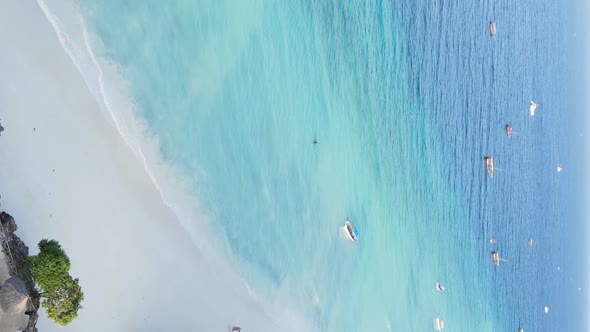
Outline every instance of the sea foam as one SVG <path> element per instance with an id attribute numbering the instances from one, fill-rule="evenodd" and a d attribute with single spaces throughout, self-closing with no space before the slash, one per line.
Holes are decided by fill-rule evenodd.
<path id="1" fill-rule="evenodd" d="M 157 189 L 164 203 L 176 216 L 178 221 L 211 266 L 219 271 L 233 271 L 241 282 L 227 286 L 232 289 L 240 288 L 260 305 L 259 309 L 278 326 L 289 326 L 288 330 L 299 331 L 309 330 L 309 325 L 305 319 L 282 303 L 269 303 L 262 300 L 239 274 L 221 234 L 214 233 L 211 221 L 198 203 L 199 199 L 188 194 L 188 183 L 179 168 L 161 158 L 158 137 L 147 134 L 146 124 L 135 115 L 135 106 L 129 93 L 128 84 L 117 64 L 101 52 L 105 48 L 100 38 L 89 29 L 76 2 L 71 0 L 59 0 L 51 1 L 51 9 L 44 0 L 36 0 L 39 6 L 53 28 L 62 47 L 80 73 L 90 91 L 95 98 L 107 121 L 113 126 L 135 155 L 141 161 L 146 172 Z"/>

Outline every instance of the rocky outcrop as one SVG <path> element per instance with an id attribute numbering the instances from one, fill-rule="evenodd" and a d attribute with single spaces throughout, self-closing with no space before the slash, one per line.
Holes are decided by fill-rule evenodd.
<path id="1" fill-rule="evenodd" d="M 26 268 L 26 261 L 29 254 L 29 249 L 19 237 L 14 233 L 18 228 L 13 217 L 5 212 L 0 212 L 0 238 L 2 246 L 2 251 L 8 254 L 10 274 L 13 276 L 17 276 L 24 280 L 32 303 L 28 303 L 27 313 L 30 317 L 28 326 L 25 332 L 38 332 L 35 326 L 38 317 L 37 308 L 39 308 L 40 300 L 39 293 Z"/>
<path id="2" fill-rule="evenodd" d="M 10 253 L 11 263 L 10 269 L 11 275 L 19 275 L 24 273 L 25 266 L 29 251 L 29 249 L 19 237 L 14 233 L 18 228 L 14 220 L 14 218 L 5 212 L 0 212 L 0 223 L 4 232 L 5 241 L 2 241 L 3 248 L 2 248 L 5 253 Z"/>

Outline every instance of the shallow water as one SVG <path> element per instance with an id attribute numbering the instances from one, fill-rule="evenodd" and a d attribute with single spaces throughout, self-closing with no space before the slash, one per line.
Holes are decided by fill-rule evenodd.
<path id="1" fill-rule="evenodd" d="M 483 3 L 384 1 L 330 3 L 309 1 L 236 3 L 231 1 L 167 2 L 100 2 L 80 0 L 80 9 L 90 29 L 101 41 L 97 56 L 115 62 L 126 82 L 136 115 L 147 126 L 147 135 L 158 138 L 161 158 L 189 181 L 188 190 L 213 227 L 210 237 L 219 237 L 250 286 L 270 302 L 286 304 L 302 313 L 317 331 L 429 331 L 434 318 L 440 315 L 450 330 L 513 331 L 520 325 L 534 331 L 556 331 L 566 307 L 554 269 L 565 254 L 559 242 L 566 234 L 560 225 L 567 200 L 555 165 L 568 162 L 570 155 L 558 139 L 565 114 L 555 110 L 568 105 L 566 58 L 560 55 L 567 49 L 569 26 L 562 24 L 566 9 L 553 2 Z M 341 237 L 338 229 L 347 219 L 360 230 L 360 241 L 353 243 Z M 498 170 L 492 179 L 486 175 L 481 158 L 493 154 Z M 495 268 L 489 257 L 491 250 L 498 250 L 507 261 Z M 535 117 L 528 116 L 528 103 L 533 98 L 540 104 Z M 495 19 L 497 36 L 492 40 L 487 31 L 489 19 Z M 508 139 L 503 130 L 507 122 L 519 133 Z M 543 316 L 542 307 L 552 302 L 551 316 Z M 445 293 L 434 290 L 436 281 L 445 284 Z M 526 246 L 529 236 L 536 240 L 533 249 Z"/>

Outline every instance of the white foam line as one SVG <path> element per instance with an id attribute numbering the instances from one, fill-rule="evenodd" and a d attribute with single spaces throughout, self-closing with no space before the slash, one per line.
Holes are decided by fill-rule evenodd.
<path id="1" fill-rule="evenodd" d="M 89 82 L 89 79 L 78 62 L 75 56 L 71 50 L 70 40 L 66 33 L 61 29 L 58 18 L 53 15 L 43 0 L 36 0 L 39 6 L 52 26 L 57 35 L 61 45 L 81 74 L 87 86 L 99 103 L 103 105 L 111 118 L 108 118 L 115 127 L 125 142 L 141 161 L 145 170 L 158 191 L 163 201 L 170 207 L 163 194 L 160 186 L 157 180 L 148 166 L 147 161 L 140 146 L 133 147 L 113 111 L 111 103 L 106 95 L 103 78 L 104 74 L 102 69 L 90 45 L 88 33 L 84 19 L 81 15 L 79 17 L 84 43 L 89 56 L 97 72 L 98 90 L 99 96 L 96 95 Z"/>
<path id="2" fill-rule="evenodd" d="M 183 224 L 180 215 L 180 211 L 174 208 L 174 204 L 167 200 L 157 178 L 152 171 L 148 163 L 139 141 L 144 135 L 145 131 L 141 128 L 136 128 L 138 136 L 138 142 L 134 145 L 130 140 L 129 135 L 120 120 L 113 110 L 114 107 L 107 95 L 104 80 L 104 72 L 92 48 L 89 34 L 84 19 L 81 15 L 77 15 L 81 29 L 85 48 L 97 75 L 97 82 L 93 82 L 74 53 L 74 44 L 69 36 L 62 28 L 59 18 L 54 15 L 43 0 L 37 0 L 37 3 L 54 30 L 62 47 L 80 73 L 88 89 L 92 93 L 99 104 L 106 110 L 105 117 L 115 128 L 126 144 L 140 160 L 144 169 L 158 192 L 164 204 L 170 208 L 176 216 L 179 223 L 191 236 L 196 247 L 201 250 L 206 249 L 194 241 L 193 234 L 188 226 Z M 239 272 L 235 271 L 238 277 L 242 282 L 249 296 L 261 306 L 271 320 L 281 326 L 280 321 L 269 312 L 267 304 L 263 303 Z M 133 121 L 133 125 L 140 127 L 138 119 L 132 113 L 130 115 Z M 207 255 L 203 255 L 211 262 L 215 263 L 214 257 Z M 98 87 L 98 92 L 93 87 L 93 83 L 97 83 Z M 214 253 L 209 250 L 209 254 Z"/>
<path id="3" fill-rule="evenodd" d="M 189 233 L 196 247 L 202 250 L 205 250 L 204 242 L 208 242 L 205 237 L 195 238 L 196 234 L 191 230 L 189 226 L 184 224 L 183 220 L 192 218 L 182 218 L 181 208 L 177 208 L 165 195 L 161 185 L 150 166 L 142 148 L 140 143 L 141 137 L 146 137 L 145 132 L 131 109 L 129 114 L 132 123 L 123 127 L 119 118 L 114 111 L 114 107 L 107 94 L 104 82 L 104 72 L 91 46 L 89 34 L 83 17 L 79 13 L 77 17 L 82 34 L 84 46 L 93 68 L 96 72 L 96 82 L 92 82 L 92 76 L 85 72 L 83 66 L 75 55 L 74 48 L 74 44 L 69 36 L 61 26 L 60 21 L 51 11 L 46 4 L 44 0 L 36 0 L 39 6 L 53 28 L 64 50 L 78 70 L 83 78 L 86 85 L 102 108 L 106 109 L 105 117 L 115 128 L 125 143 L 138 158 L 140 160 L 145 171 L 158 192 L 162 200 L 175 214 L 180 225 Z M 134 127 L 137 138 L 137 142 L 133 145 L 131 137 L 132 126 Z M 93 89 L 93 83 L 97 84 L 97 89 Z M 209 261 L 216 261 L 210 257 Z M 155 162 L 161 163 L 160 159 Z"/>

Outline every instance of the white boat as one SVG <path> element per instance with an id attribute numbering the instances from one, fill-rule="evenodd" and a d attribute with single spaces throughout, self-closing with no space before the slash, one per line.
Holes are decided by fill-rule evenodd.
<path id="1" fill-rule="evenodd" d="M 500 261 L 499 258 L 499 253 L 496 251 L 492 251 L 491 257 L 494 264 L 498 266 Z"/>
<path id="2" fill-rule="evenodd" d="M 511 138 L 512 134 L 513 133 L 511 124 L 506 124 L 505 127 L 506 134 L 508 138 Z"/>
<path id="3" fill-rule="evenodd" d="M 491 258 L 494 265 L 498 266 L 500 265 L 500 261 L 507 262 L 507 260 L 500 257 L 498 251 L 495 250 L 491 252 Z"/>
<path id="4" fill-rule="evenodd" d="M 485 156 L 483 160 L 487 172 L 490 177 L 493 177 L 494 171 L 494 164 L 493 157 L 491 156 Z"/>
<path id="5" fill-rule="evenodd" d="M 434 326 L 434 329 L 437 331 L 442 331 L 444 328 L 444 322 L 440 317 L 436 317 L 433 322 Z"/>
<path id="6" fill-rule="evenodd" d="M 344 225 L 344 228 L 346 236 L 352 241 L 357 241 L 358 237 L 358 230 L 354 227 L 353 227 L 349 221 L 346 221 Z"/>
<path id="7" fill-rule="evenodd" d="M 530 116 L 534 116 L 535 115 L 535 111 L 538 105 L 532 100 L 531 99 L 529 108 L 530 114 Z"/>
<path id="8" fill-rule="evenodd" d="M 496 30 L 494 21 L 490 21 L 489 24 L 489 29 L 490 37 L 493 38 L 494 38 L 496 34 Z"/>
<path id="9" fill-rule="evenodd" d="M 533 240 L 534 239 L 530 238 L 529 237 L 528 242 L 529 247 L 532 247 L 533 245 Z"/>
<path id="10" fill-rule="evenodd" d="M 558 164 L 556 169 L 558 174 L 559 173 L 562 171 L 562 167 Z"/>
<path id="11" fill-rule="evenodd" d="M 549 311 L 549 308 L 546 306 L 544 307 L 544 311 L 547 315 Z"/>

